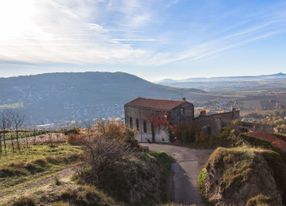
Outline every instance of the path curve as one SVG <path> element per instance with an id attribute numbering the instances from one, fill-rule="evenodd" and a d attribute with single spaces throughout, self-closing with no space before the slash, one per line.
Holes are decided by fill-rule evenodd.
<path id="1" fill-rule="evenodd" d="M 209 156 L 213 150 L 207 149 L 192 149 L 184 147 L 177 146 L 164 144 L 141 144 L 145 146 L 148 146 L 150 150 L 155 151 L 161 151 L 165 152 L 174 158 L 176 161 L 172 166 L 173 180 L 172 187 L 172 191 L 171 202 L 177 203 L 185 205 L 202 206 L 204 205 L 202 199 L 200 195 L 199 186 L 197 180 L 198 175 L 206 162 Z"/>

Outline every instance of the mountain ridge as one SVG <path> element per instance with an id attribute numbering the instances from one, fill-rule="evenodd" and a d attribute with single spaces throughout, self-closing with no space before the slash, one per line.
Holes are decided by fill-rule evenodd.
<path id="1" fill-rule="evenodd" d="M 179 82 L 196 81 L 207 81 L 218 80 L 222 80 L 231 79 L 229 80 L 238 79 L 247 79 L 264 78 L 275 78 L 279 77 L 286 78 L 286 73 L 280 72 L 279 73 L 271 74 L 256 75 L 250 76 L 251 75 L 243 76 L 227 76 L 209 77 L 199 77 L 180 79 L 173 79 L 169 78 L 163 79 L 157 82 L 158 83 L 174 83 Z"/>
<path id="2" fill-rule="evenodd" d="M 154 98 L 175 99 L 180 99 L 184 96 L 192 97 L 204 95 L 204 91 L 196 89 L 179 89 L 167 86 L 159 85 L 145 80 L 137 76 L 122 72 L 59 72 L 57 73 L 51 73 L 4 78 L 0 78 L 0 111 L 14 107 L 18 105 L 27 118 L 26 121 L 30 123 L 47 123 L 62 122 L 74 120 L 86 120 L 113 117 L 123 117 L 123 104 L 138 96 Z"/>

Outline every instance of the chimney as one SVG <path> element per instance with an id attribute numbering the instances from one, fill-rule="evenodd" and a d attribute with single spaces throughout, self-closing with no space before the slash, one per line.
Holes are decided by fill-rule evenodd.
<path id="1" fill-rule="evenodd" d="M 186 97 L 184 97 L 183 96 L 182 101 L 186 101 Z"/>

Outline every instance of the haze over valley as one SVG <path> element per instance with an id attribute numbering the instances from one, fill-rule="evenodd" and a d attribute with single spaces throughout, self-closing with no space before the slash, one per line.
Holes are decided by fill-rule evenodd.
<path id="1" fill-rule="evenodd" d="M 83 73 L 55 73 L 5 78 L 0 78 L 0 85 L 2 89 L 0 91 L 0 110 L 18 108 L 26 117 L 26 122 L 27 126 L 31 125 L 52 124 L 55 126 L 62 126 L 74 122 L 93 121 L 97 119 L 119 118 L 123 119 L 123 105 L 130 100 L 139 96 L 144 97 L 179 100 L 185 97 L 199 108 L 207 108 L 209 112 L 227 111 L 234 107 L 241 109 L 243 113 L 250 113 L 253 109 L 253 103 L 258 112 L 269 111 L 281 107 L 285 107 L 286 103 L 285 93 L 286 75 L 282 74 L 246 77 L 230 77 L 190 79 L 181 81 L 163 81 L 158 84 L 150 82 L 136 76 L 120 72 L 111 73 L 107 72 L 87 72 Z"/>

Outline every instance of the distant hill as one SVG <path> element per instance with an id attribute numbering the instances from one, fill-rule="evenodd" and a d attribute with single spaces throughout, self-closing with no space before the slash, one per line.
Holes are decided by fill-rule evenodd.
<path id="1" fill-rule="evenodd" d="M 152 83 L 130 74 L 118 72 L 113 73 L 103 72 L 87 72 L 83 73 L 55 73 L 5 78 L 0 78 L 0 110 L 15 108 L 21 108 L 22 112 L 26 115 L 27 122 L 32 123 L 41 123 L 60 122 L 74 120 L 88 120 L 97 118 L 122 117 L 123 113 L 123 105 L 128 101 L 139 96 L 146 97 L 174 99 L 179 99 L 185 96 L 188 98 L 197 99 L 205 95 L 204 91 L 196 89 L 177 89 Z"/>
<path id="2" fill-rule="evenodd" d="M 251 89 L 268 89 L 284 87 L 285 89 L 286 83 L 286 73 L 279 73 L 270 75 L 246 76 L 237 76 L 223 77 L 201 78 L 190 78 L 179 80 L 165 79 L 157 83 L 164 85 L 180 88 L 195 88 L 213 92 L 213 91 L 230 90 L 237 90 L 250 88 Z"/>

